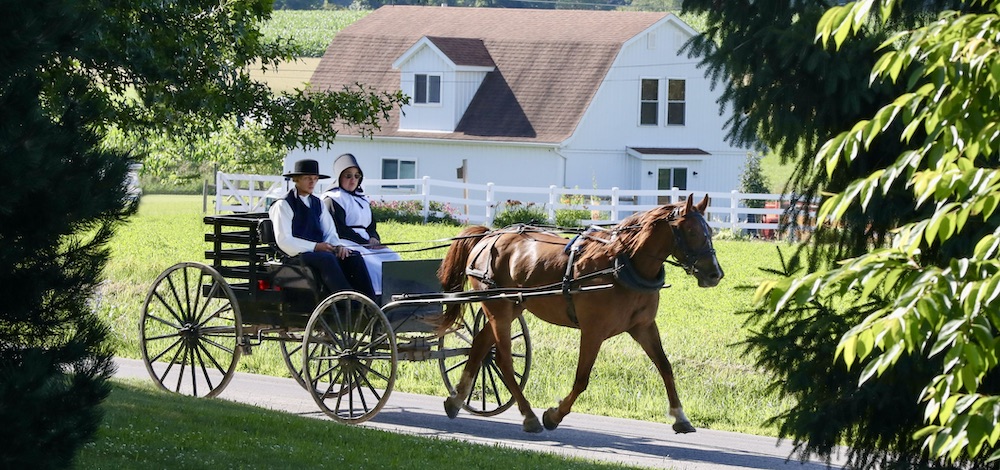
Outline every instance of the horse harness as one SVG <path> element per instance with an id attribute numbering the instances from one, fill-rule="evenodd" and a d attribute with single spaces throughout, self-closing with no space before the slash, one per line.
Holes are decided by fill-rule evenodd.
<path id="1" fill-rule="evenodd" d="M 608 244 L 613 242 L 618 230 L 612 231 L 611 239 L 598 238 L 590 235 L 596 231 L 605 230 L 597 227 L 592 227 L 570 239 L 564 251 L 569 257 L 562 281 L 558 284 L 567 305 L 567 316 L 574 325 L 579 326 L 578 319 L 573 298 L 574 284 L 578 285 L 581 281 L 610 274 L 623 286 L 633 290 L 651 292 L 670 286 L 664 284 L 665 276 L 665 270 L 663 266 L 653 279 L 643 278 L 635 269 L 629 257 L 623 253 L 616 256 L 611 267 L 576 277 L 574 273 L 574 268 L 576 257 L 584 243 L 591 240 Z M 470 262 L 465 272 L 469 276 L 475 278 L 490 288 L 496 287 L 496 283 L 488 272 L 489 266 L 488 262 L 485 269 L 479 270 L 473 268 L 478 258 L 483 252 L 492 251 L 492 247 L 503 233 L 522 233 L 543 231 L 527 225 L 518 225 L 515 229 L 507 228 L 500 231 L 490 233 L 493 239 L 489 248 L 480 250 Z M 679 234 L 675 232 L 675 238 Z"/>

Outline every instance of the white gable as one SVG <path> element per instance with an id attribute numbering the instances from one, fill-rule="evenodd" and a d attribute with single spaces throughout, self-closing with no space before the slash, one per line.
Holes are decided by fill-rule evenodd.
<path id="1" fill-rule="evenodd" d="M 453 132 L 488 73 L 496 67 L 457 64 L 436 46 L 430 38 L 423 37 L 398 58 L 392 65 L 394 70 L 400 70 L 400 89 L 411 98 L 411 104 L 403 107 L 400 119 L 400 130 L 436 132 Z M 418 103 L 418 75 L 431 82 L 419 82 L 427 88 L 436 87 L 438 100 L 428 99 Z"/>

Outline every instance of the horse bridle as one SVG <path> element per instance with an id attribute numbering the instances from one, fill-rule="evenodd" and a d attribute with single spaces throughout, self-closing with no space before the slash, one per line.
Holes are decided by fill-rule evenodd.
<path id="1" fill-rule="evenodd" d="M 676 212 L 668 219 L 668 223 L 673 233 L 676 245 L 683 255 L 683 260 L 674 255 L 679 261 L 673 261 L 668 258 L 664 261 L 675 266 L 681 267 L 689 275 L 693 275 L 697 272 L 696 261 L 704 256 L 715 255 L 715 251 L 713 245 L 709 242 L 708 247 L 700 250 L 695 250 L 691 249 L 683 233 L 677 225 L 669 224 L 669 221 L 673 220 Z M 693 212 L 685 215 L 696 216 L 700 219 L 702 226 L 707 229 L 708 225 L 703 216 L 697 212 Z M 707 239 L 711 240 L 711 235 L 706 231 L 705 235 Z"/>

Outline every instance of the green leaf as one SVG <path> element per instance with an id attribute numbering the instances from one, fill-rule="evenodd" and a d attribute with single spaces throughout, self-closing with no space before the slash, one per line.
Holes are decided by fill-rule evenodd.
<path id="1" fill-rule="evenodd" d="M 946 400 L 942 406 L 938 417 L 938 421 L 942 424 L 946 424 L 952 416 L 952 412 L 954 411 L 955 405 L 960 396 L 957 395 L 953 395 Z"/>
<path id="2" fill-rule="evenodd" d="M 837 350 L 837 354 L 843 354 L 843 358 L 847 368 L 850 369 L 857 356 L 856 357 L 857 335 L 846 335 L 838 345 Z"/>
<path id="3" fill-rule="evenodd" d="M 872 352 L 874 344 L 874 338 L 871 329 L 867 329 L 858 334 L 857 339 L 856 351 L 859 359 L 864 359 Z"/>

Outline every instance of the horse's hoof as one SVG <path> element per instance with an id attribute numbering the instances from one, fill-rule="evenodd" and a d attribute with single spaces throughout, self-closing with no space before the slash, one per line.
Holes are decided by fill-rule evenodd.
<path id="1" fill-rule="evenodd" d="M 456 418 L 461 408 L 461 405 L 454 402 L 454 397 L 448 397 L 444 402 L 444 408 L 448 417 L 452 419 Z"/>
<path id="2" fill-rule="evenodd" d="M 675 432 L 679 434 L 683 434 L 696 432 L 696 430 L 689 422 L 685 421 L 683 422 L 676 422 L 671 426 Z"/>
<path id="3" fill-rule="evenodd" d="M 531 433 L 539 433 L 543 431 L 543 428 L 536 416 L 532 416 L 525 419 L 523 423 L 523 431 Z"/>
<path id="4" fill-rule="evenodd" d="M 542 420 L 544 425 L 545 429 L 550 430 L 555 430 L 559 426 L 560 422 L 553 419 L 558 414 L 558 409 L 553 407 L 546 410 L 543 414 Z"/>

